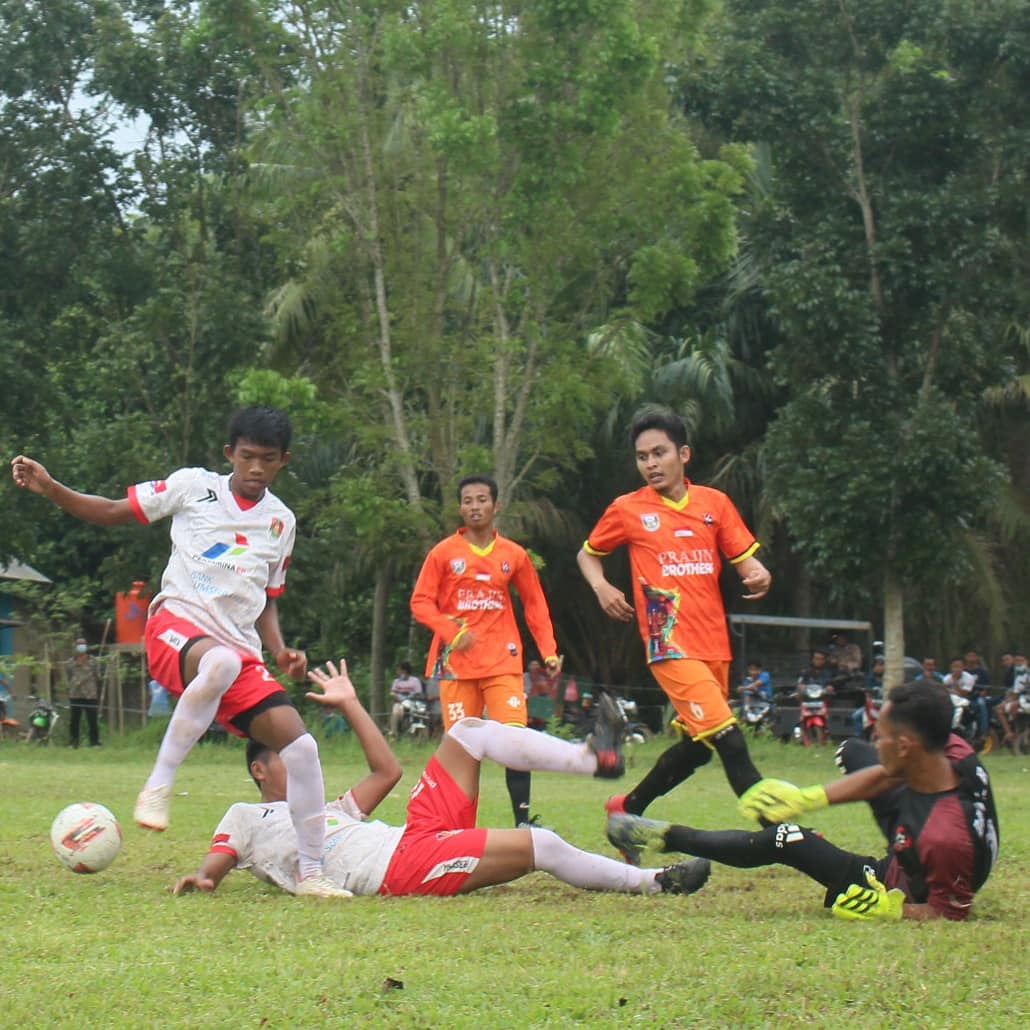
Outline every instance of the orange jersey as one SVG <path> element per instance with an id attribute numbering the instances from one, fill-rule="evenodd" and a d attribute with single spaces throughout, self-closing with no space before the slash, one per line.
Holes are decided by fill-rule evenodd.
<path id="1" fill-rule="evenodd" d="M 424 674 L 441 679 L 475 679 L 523 671 L 523 651 L 509 592 L 509 583 L 518 591 L 528 626 L 544 660 L 556 655 L 557 649 L 548 609 L 538 576 L 525 549 L 495 532 L 492 542 L 485 548 L 476 548 L 466 540 L 464 527 L 434 546 L 425 559 L 409 602 L 415 619 L 434 632 Z M 475 643 L 466 651 L 453 651 L 451 645 L 460 631 L 466 628 L 475 635 Z"/>
<path id="2" fill-rule="evenodd" d="M 628 545 L 633 583 L 633 602 L 649 662 L 680 658 L 725 661 L 732 658 L 719 580 L 723 557 L 735 564 L 754 554 L 759 545 L 728 497 L 721 491 L 687 482 L 687 495 L 679 502 L 668 501 L 649 486 L 615 498 L 583 544 L 588 553 L 602 557 L 622 545 Z"/>

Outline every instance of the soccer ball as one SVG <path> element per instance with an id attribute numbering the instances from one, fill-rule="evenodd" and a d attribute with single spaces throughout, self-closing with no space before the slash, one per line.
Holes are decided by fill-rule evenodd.
<path id="1" fill-rule="evenodd" d="M 67 806 L 55 818 L 50 831 L 51 844 L 55 854 L 60 862 L 75 873 L 96 873 L 108 867 L 114 860 L 120 850 L 122 837 L 119 823 L 111 811 L 101 804 L 90 802 L 82 802 Z"/>

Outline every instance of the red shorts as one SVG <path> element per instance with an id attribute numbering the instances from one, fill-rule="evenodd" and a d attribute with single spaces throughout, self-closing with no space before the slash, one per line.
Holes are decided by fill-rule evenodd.
<path id="1" fill-rule="evenodd" d="M 150 675 L 177 698 L 186 689 L 182 679 L 181 651 L 189 641 L 199 638 L 211 638 L 211 634 L 187 620 L 161 608 L 147 620 L 145 631 L 145 646 Z M 242 670 L 222 699 L 215 718 L 230 732 L 242 737 L 247 736 L 232 724 L 231 720 L 277 692 L 286 693 L 261 660 L 252 655 L 237 651 L 242 661 Z"/>
<path id="2" fill-rule="evenodd" d="M 379 892 L 384 895 L 456 895 L 470 874 L 476 867 L 485 850 L 488 829 L 475 827 L 478 800 L 469 799 L 433 754 L 409 796 L 406 827 L 391 860 Z"/>

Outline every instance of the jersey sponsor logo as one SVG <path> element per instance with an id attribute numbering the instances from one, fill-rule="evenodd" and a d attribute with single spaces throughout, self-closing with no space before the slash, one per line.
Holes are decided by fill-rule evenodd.
<path id="1" fill-rule="evenodd" d="M 460 588 L 457 593 L 456 606 L 457 611 L 501 611 L 505 609 L 504 596 L 501 591 L 492 588 L 478 589 Z"/>
<path id="2" fill-rule="evenodd" d="M 431 869 L 422 880 L 423 884 L 450 874 L 459 873 L 470 873 L 478 866 L 479 859 L 475 856 L 462 856 L 438 863 Z"/>
<path id="3" fill-rule="evenodd" d="M 714 575 L 715 568 L 713 563 L 703 562 L 664 563 L 661 568 L 661 575 L 670 577 Z"/>
<path id="4" fill-rule="evenodd" d="M 804 833 L 798 825 L 794 824 L 781 823 L 777 826 L 775 839 L 774 843 L 776 848 L 782 849 L 788 844 L 800 842 L 804 839 Z"/>
<path id="5" fill-rule="evenodd" d="M 272 519 L 269 528 L 269 534 L 274 539 L 278 539 L 284 531 L 285 527 L 283 520 L 276 517 Z"/>
<path id="6" fill-rule="evenodd" d="M 460 575 L 466 570 L 466 563 L 464 559 L 457 558 L 450 561 L 450 568 L 453 574 Z"/>
<path id="7" fill-rule="evenodd" d="M 679 537 L 692 537 L 694 534 L 692 530 L 688 529 L 679 529 L 674 532 L 674 536 Z"/>
<path id="8" fill-rule="evenodd" d="M 441 840 L 458 835 L 465 831 L 461 829 L 451 829 L 453 830 L 439 831 L 435 836 L 436 840 Z"/>
<path id="9" fill-rule="evenodd" d="M 188 638 L 172 629 L 169 629 L 159 634 L 158 639 L 166 643 L 175 651 L 181 651 L 187 642 Z"/>
<path id="10" fill-rule="evenodd" d="M 654 513 L 645 513 L 640 516 L 641 523 L 644 529 L 649 532 L 656 532 L 660 527 L 660 518 L 658 514 Z"/>
<path id="11" fill-rule="evenodd" d="M 246 536 L 240 533 L 235 533 L 233 544 L 217 543 L 213 545 L 199 556 L 203 559 L 213 560 L 224 555 L 234 557 L 245 553 L 250 546 Z"/>
<path id="12" fill-rule="evenodd" d="M 490 573 L 477 573 L 475 576 L 475 580 L 483 582 L 489 582 L 491 578 Z"/>

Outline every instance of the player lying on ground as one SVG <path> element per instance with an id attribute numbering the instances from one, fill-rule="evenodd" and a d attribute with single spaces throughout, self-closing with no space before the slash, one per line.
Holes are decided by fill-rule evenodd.
<path id="1" fill-rule="evenodd" d="M 703 886 L 711 864 L 702 858 L 664 868 L 643 869 L 574 848 L 553 832 L 537 827 L 507 830 L 475 828 L 481 760 L 487 757 L 506 767 L 612 777 L 623 774 L 619 737 L 624 723 L 613 701 L 606 694 L 600 703 L 596 729 L 588 744 L 574 744 L 534 731 L 469 717 L 452 725 L 411 792 L 404 827 L 365 820 L 398 782 L 402 770 L 381 732 L 359 702 L 342 660 L 339 671 L 331 664 L 308 675 L 324 691 L 306 696 L 339 710 L 349 722 L 364 751 L 370 772 L 339 798 L 326 805 L 325 873 L 340 887 L 360 895 L 454 895 L 513 880 L 538 869 L 580 888 L 636 893 L 690 893 Z M 179 879 L 172 890 L 177 894 L 193 890 L 212 891 L 232 868 L 243 868 L 291 893 L 295 891 L 295 845 L 285 802 L 285 773 L 278 755 L 251 742 L 247 754 L 249 769 L 261 792 L 262 802 L 233 804 L 217 827 L 210 849 L 197 872 Z"/>
<path id="2" fill-rule="evenodd" d="M 644 847 L 701 856 L 743 869 L 780 863 L 804 872 L 827 888 L 824 904 L 842 919 L 928 919 L 941 916 L 963 920 L 970 911 L 974 894 L 986 880 L 999 851 L 998 823 L 987 773 L 966 741 L 950 733 L 953 706 L 945 689 L 929 681 L 918 681 L 893 689 L 879 716 L 876 748 L 856 738 L 848 739 L 837 752 L 838 763 L 848 775 L 830 784 L 801 789 L 782 780 L 763 780 L 741 797 L 741 813 L 777 823 L 759 831 L 705 831 L 625 814 L 612 814 L 607 828 L 610 841 L 621 850 L 639 856 Z M 826 805 L 867 800 L 890 846 L 886 857 L 879 859 L 843 851 L 808 829 L 790 821 Z"/>

